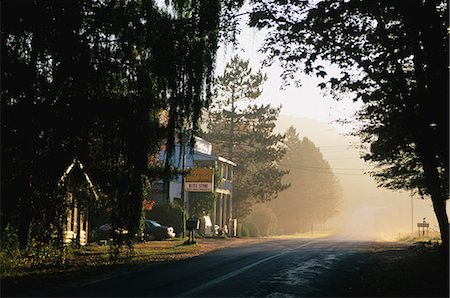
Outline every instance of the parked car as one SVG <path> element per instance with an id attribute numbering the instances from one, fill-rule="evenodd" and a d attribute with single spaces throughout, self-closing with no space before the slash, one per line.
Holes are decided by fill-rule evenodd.
<path id="1" fill-rule="evenodd" d="M 161 240 L 169 238 L 174 238 L 175 236 L 174 230 L 173 227 L 164 226 L 157 222 L 153 220 L 146 219 L 144 222 L 145 227 L 144 228 L 144 240 Z"/>
<path id="2" fill-rule="evenodd" d="M 150 220 L 146 219 L 144 222 L 144 231 L 142 236 L 138 238 L 136 234 L 134 239 L 138 241 L 147 240 L 161 240 L 175 237 L 175 235 L 173 227 L 163 226 L 154 220 Z M 112 233 L 111 235 L 112 223 L 105 223 L 97 228 L 94 232 L 94 238 L 96 242 L 100 245 L 105 245 L 112 240 Z M 117 233 L 124 235 L 128 234 L 128 230 L 122 228 L 118 228 Z"/>
<path id="3" fill-rule="evenodd" d="M 103 245 L 107 244 L 110 241 L 112 241 L 112 233 L 111 235 L 112 224 L 110 223 L 105 223 L 97 228 L 94 232 L 94 239 L 98 244 Z M 128 234 L 128 230 L 121 228 L 119 228 L 116 230 L 118 234 L 120 234 L 124 235 Z"/>

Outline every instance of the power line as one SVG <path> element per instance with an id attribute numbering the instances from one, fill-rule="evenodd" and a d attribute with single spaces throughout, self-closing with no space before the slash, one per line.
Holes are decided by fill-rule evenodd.
<path id="1" fill-rule="evenodd" d="M 295 166 L 301 167 L 301 168 L 318 169 L 329 170 L 327 169 L 334 170 L 373 170 L 369 168 L 337 168 L 325 167 L 321 167 L 307 166 L 295 164 Z M 289 165 L 283 165 L 286 166 L 291 166 Z M 284 164 L 279 164 L 282 165 Z"/>
<path id="2" fill-rule="evenodd" d="M 303 168 L 301 167 L 290 165 L 286 165 L 280 164 L 280 165 L 288 168 L 300 170 L 316 173 L 330 175 L 339 175 L 358 176 L 365 176 L 364 174 L 348 173 L 342 173 L 330 172 L 318 171 L 313 169 L 309 169 L 304 167 Z M 317 168 L 320 169 L 326 169 L 324 168 Z M 331 170 L 334 170 L 330 168 L 328 168 Z"/>

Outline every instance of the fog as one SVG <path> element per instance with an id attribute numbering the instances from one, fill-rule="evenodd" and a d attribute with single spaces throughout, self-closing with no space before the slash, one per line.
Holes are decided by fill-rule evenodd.
<path id="1" fill-rule="evenodd" d="M 321 228 L 333 233 L 334 237 L 338 239 L 392 241 L 410 235 L 417 235 L 417 223 L 422 221 L 424 217 L 430 225 L 430 232 L 438 230 L 438 225 L 433 210 L 431 200 L 418 198 L 411 199 L 410 193 L 378 188 L 373 178 L 363 173 L 370 169 L 370 165 L 359 158 L 358 139 L 354 137 L 341 135 L 330 125 L 315 120 L 281 115 L 277 124 L 278 132 L 284 132 L 290 125 L 294 126 L 301 137 L 306 137 L 313 141 L 320 150 L 339 180 L 343 190 L 343 199 L 341 203 L 339 215 L 331 219 L 321 226 Z M 414 205 L 411 211 L 411 201 Z"/>

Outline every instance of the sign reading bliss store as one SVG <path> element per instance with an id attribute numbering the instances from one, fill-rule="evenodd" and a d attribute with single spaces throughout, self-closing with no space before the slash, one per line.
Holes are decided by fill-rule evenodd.
<path id="1" fill-rule="evenodd" d="M 212 192 L 213 188 L 213 180 L 214 174 L 213 169 L 209 168 L 193 168 L 190 172 L 185 178 L 185 191 L 190 192 Z"/>

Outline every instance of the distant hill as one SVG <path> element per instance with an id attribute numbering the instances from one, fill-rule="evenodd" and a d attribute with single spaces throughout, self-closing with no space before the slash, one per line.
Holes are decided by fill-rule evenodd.
<path id="1" fill-rule="evenodd" d="M 341 135 L 330 125 L 313 119 L 299 118 L 281 115 L 277 123 L 277 131 L 283 133 L 290 125 L 294 126 L 301 137 L 307 137 L 318 147 L 340 181 L 343 191 L 343 199 L 341 217 L 332 220 L 332 225 L 348 225 L 349 229 L 360 234 L 371 232 L 385 235 L 389 234 L 394 235 L 411 231 L 411 201 L 408 193 L 391 191 L 377 187 L 373 178 L 364 173 L 372 168 L 369 164 L 360 159 L 359 140 L 355 137 Z M 437 224 L 431 205 L 431 201 L 425 200 L 414 200 L 414 225 L 425 217 L 432 226 Z M 364 224 L 371 226 L 364 228 Z"/>

